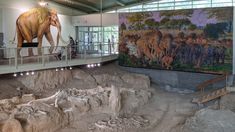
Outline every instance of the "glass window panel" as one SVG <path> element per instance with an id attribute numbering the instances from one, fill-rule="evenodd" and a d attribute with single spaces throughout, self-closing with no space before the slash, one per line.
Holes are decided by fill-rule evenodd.
<path id="1" fill-rule="evenodd" d="M 104 31 L 111 31 L 112 30 L 111 27 L 104 27 Z"/>
<path id="2" fill-rule="evenodd" d="M 99 31 L 99 27 L 93 27 L 93 31 Z"/>
<path id="3" fill-rule="evenodd" d="M 193 5 L 193 8 L 202 8 L 211 7 L 211 4 L 209 3 L 205 4 L 195 5 Z"/>
<path id="4" fill-rule="evenodd" d="M 158 8 L 149 8 L 147 9 L 143 9 L 143 11 L 158 11 Z"/>
<path id="5" fill-rule="evenodd" d="M 221 2 L 219 3 L 224 2 L 232 2 L 234 0 L 212 0 L 212 3 L 218 3 Z"/>
<path id="6" fill-rule="evenodd" d="M 132 10 L 134 9 L 130 10 L 130 12 L 141 12 L 143 10 L 141 9 Z"/>
<path id="7" fill-rule="evenodd" d="M 183 6 L 176 6 L 175 9 L 191 9 L 192 7 L 192 5 L 187 5 Z"/>
<path id="8" fill-rule="evenodd" d="M 192 2 L 194 3 L 193 4 L 197 5 L 198 4 L 210 4 L 211 2 L 211 0 L 196 0 Z"/>
<path id="9" fill-rule="evenodd" d="M 137 5 L 139 6 L 135 6 L 128 8 L 131 9 L 141 9 L 142 7 L 142 5 Z"/>
<path id="10" fill-rule="evenodd" d="M 118 26 L 112 26 L 111 29 L 112 27 L 112 31 L 118 31 Z"/>
<path id="11" fill-rule="evenodd" d="M 192 5 L 192 1 L 190 2 L 177 2 L 176 1 L 175 6 L 181 6 Z"/>
<path id="12" fill-rule="evenodd" d="M 162 0 L 160 1 L 159 2 L 159 3 L 163 3 L 170 2 L 174 2 L 174 0 Z"/>
<path id="13" fill-rule="evenodd" d="M 174 3 L 159 3 L 159 8 L 162 7 L 169 7 L 174 6 Z"/>
<path id="14" fill-rule="evenodd" d="M 175 8 L 173 7 L 164 7 L 160 8 L 159 6 L 159 10 L 173 10 Z"/>
<path id="15" fill-rule="evenodd" d="M 232 3 L 214 3 L 213 2 L 212 7 L 219 7 L 232 6 Z"/>
<path id="16" fill-rule="evenodd" d="M 157 8 L 158 6 L 158 4 L 147 4 L 143 5 L 143 8 Z"/>
<path id="17" fill-rule="evenodd" d="M 175 0 L 175 2 L 188 2 L 190 0 Z"/>

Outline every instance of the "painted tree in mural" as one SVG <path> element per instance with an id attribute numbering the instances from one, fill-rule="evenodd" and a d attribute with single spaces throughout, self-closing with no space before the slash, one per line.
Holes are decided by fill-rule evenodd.
<path id="1" fill-rule="evenodd" d="M 207 10 L 208 16 L 208 18 L 213 18 L 215 17 L 217 19 L 221 22 L 226 22 L 228 25 L 228 32 L 232 32 L 232 27 L 233 23 L 232 25 L 233 17 L 233 8 L 229 8 L 222 10 L 218 8 L 214 8 L 214 9 Z"/>
<path id="2" fill-rule="evenodd" d="M 225 37 L 226 32 L 229 33 L 233 32 L 232 31 L 232 27 L 233 15 L 232 16 L 233 11 L 232 8 L 229 8 L 225 10 L 218 9 L 216 8 L 217 9 L 204 10 L 208 15 L 208 19 L 217 19 L 218 23 L 214 24 L 207 24 L 205 28 L 204 27 L 204 32 L 206 36 L 210 38 L 215 39 L 219 38 L 219 36 L 226 38 Z"/>
<path id="3" fill-rule="evenodd" d="M 197 29 L 197 26 L 194 24 L 190 24 L 188 28 L 189 30 L 193 31 Z"/>
<path id="4" fill-rule="evenodd" d="M 203 33 L 207 36 L 206 37 L 214 39 L 218 39 L 220 34 L 224 34 L 224 32 L 225 34 L 224 29 L 226 29 L 227 25 L 227 23 L 217 23 L 215 24 L 207 24 L 203 31 L 205 32 Z"/>
<path id="5" fill-rule="evenodd" d="M 144 24 L 147 25 L 149 29 L 155 29 L 159 27 L 159 22 L 155 21 L 155 19 L 151 18 L 148 19 L 144 21 Z"/>
<path id="6" fill-rule="evenodd" d="M 184 26 L 188 26 L 188 28 L 191 24 L 190 20 L 189 19 L 191 16 L 193 12 L 192 10 L 176 10 L 178 11 L 173 11 L 161 12 L 160 15 L 161 17 L 165 17 L 161 20 L 161 25 L 162 25 L 167 28 L 172 28 L 181 30 L 183 27 Z M 172 19 L 170 18 L 175 17 L 177 16 L 180 18 L 178 19 Z"/>
<path id="7" fill-rule="evenodd" d="M 174 11 L 169 11 L 161 12 L 160 15 L 161 17 L 165 16 L 163 17 L 168 17 L 169 18 L 173 16 L 184 16 L 186 18 L 190 18 L 193 12 L 193 10 L 176 10 Z"/>
<path id="8" fill-rule="evenodd" d="M 127 17 L 129 23 L 133 24 L 131 25 L 134 29 L 139 30 L 144 28 L 144 23 L 142 23 L 144 20 L 152 16 L 153 15 L 149 12 L 143 12 L 139 13 L 135 13 Z"/>

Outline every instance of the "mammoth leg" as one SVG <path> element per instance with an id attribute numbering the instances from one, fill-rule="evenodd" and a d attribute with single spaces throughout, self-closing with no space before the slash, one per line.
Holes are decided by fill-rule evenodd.
<path id="1" fill-rule="evenodd" d="M 38 55 L 42 55 L 42 43 L 43 35 L 39 35 L 38 38 L 38 44 L 39 42 L 38 47 Z"/>
<path id="2" fill-rule="evenodd" d="M 29 43 L 31 43 L 33 39 L 30 29 L 26 28 L 27 26 L 24 24 L 22 22 L 19 28 L 21 32 L 23 38 Z M 29 56 L 32 56 L 33 55 L 33 51 L 32 48 L 28 48 Z"/>
<path id="3" fill-rule="evenodd" d="M 18 26 L 16 26 L 17 30 L 17 38 L 18 42 L 17 47 L 17 54 L 19 58 L 21 56 L 20 53 L 23 42 L 23 37 L 21 33 L 18 28 Z"/>
<path id="4" fill-rule="evenodd" d="M 39 28 L 38 31 L 38 35 L 37 33 L 38 39 L 38 44 L 39 42 L 38 47 L 38 55 L 42 55 L 42 41 L 45 29 L 43 26 Z"/>
<path id="5" fill-rule="evenodd" d="M 45 37 L 46 35 L 46 38 L 50 44 L 51 46 L 49 50 L 49 51 L 51 55 L 54 49 L 54 45 L 55 46 L 51 32 L 47 32 L 49 33 L 46 33 Z"/>

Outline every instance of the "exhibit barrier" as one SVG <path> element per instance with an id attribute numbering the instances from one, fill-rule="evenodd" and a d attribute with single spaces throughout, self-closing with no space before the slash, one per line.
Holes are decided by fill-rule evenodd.
<path id="1" fill-rule="evenodd" d="M 67 67 L 81 65 L 91 64 L 96 63 L 100 63 L 117 59 L 118 55 L 118 49 L 117 44 L 98 44 L 86 45 L 78 44 L 80 45 L 76 45 L 70 46 L 72 45 L 64 46 L 49 46 L 38 48 L 33 47 L 15 48 L 0 48 L 0 74 L 12 73 L 19 72 L 45 69 L 61 67 Z"/>

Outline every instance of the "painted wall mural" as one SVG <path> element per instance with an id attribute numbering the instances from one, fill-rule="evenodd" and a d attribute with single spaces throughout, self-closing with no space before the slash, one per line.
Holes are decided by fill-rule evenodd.
<path id="1" fill-rule="evenodd" d="M 50 27 L 51 25 L 57 27 L 58 31 L 57 37 L 57 41 L 56 45 L 58 45 L 60 37 L 61 37 L 61 26 L 56 10 L 55 10 L 42 7 L 38 8 L 34 8 L 20 15 L 17 20 L 16 22 L 17 40 L 18 38 L 17 47 L 22 47 L 22 43 L 25 41 L 29 43 L 31 43 L 35 37 L 38 41 L 38 47 L 42 47 L 42 41 L 44 34 L 46 37 L 46 38 L 51 45 L 52 46 L 49 51 L 50 51 L 51 54 L 53 50 L 53 46 L 55 45 L 50 29 Z M 29 48 L 29 55 L 33 55 L 33 53 L 32 48 Z M 42 49 L 38 48 L 38 54 L 41 54 L 41 50 Z M 18 55 L 20 52 L 21 51 L 18 51 Z"/>
<path id="2" fill-rule="evenodd" d="M 233 7 L 227 7 L 225 8 L 211 8 L 184 10 L 152 12 L 130 13 L 123 13 L 119 14 L 119 28 L 120 33 L 119 46 L 119 64 L 123 66 L 138 67 L 174 70 L 195 72 L 218 73 L 228 73 L 232 72 L 233 40 Z"/>

